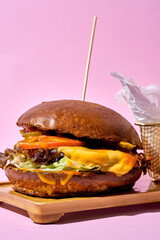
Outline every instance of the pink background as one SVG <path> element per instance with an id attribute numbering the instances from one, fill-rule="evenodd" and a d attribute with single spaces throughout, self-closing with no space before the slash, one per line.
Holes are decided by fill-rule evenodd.
<path id="1" fill-rule="evenodd" d="M 160 1 L 156 0 L 59 0 L 0 0 L 0 100 L 0 151 L 12 146 L 20 139 L 19 130 L 16 124 L 18 117 L 29 108 L 44 101 L 63 99 L 81 99 L 87 58 L 94 14 L 98 17 L 97 22 L 87 88 L 86 100 L 102 104 L 114 109 L 124 116 L 133 124 L 135 120 L 128 106 L 120 105 L 115 99 L 115 95 L 121 88 L 120 82 L 109 75 L 110 71 L 117 71 L 131 77 L 145 87 L 152 83 L 156 84 L 160 83 Z M 17 214 L 15 208 L 13 212 L 5 206 L 0 208 L 1 220 L 0 229 L 4 228 L 5 232 L 1 233 L 2 238 L 9 239 L 18 239 L 16 235 L 27 239 L 31 236 L 28 230 L 32 230 L 33 238 L 41 239 L 54 235 L 60 239 L 98 239 L 132 239 L 136 239 L 139 231 L 142 239 L 158 239 L 160 215 L 160 204 L 132 207 L 115 210 L 96 211 L 87 217 L 88 212 L 76 215 L 72 214 L 70 218 L 65 217 L 64 224 L 41 226 L 33 224 L 24 212 Z M 0 180 L 6 178 L 1 171 Z"/>

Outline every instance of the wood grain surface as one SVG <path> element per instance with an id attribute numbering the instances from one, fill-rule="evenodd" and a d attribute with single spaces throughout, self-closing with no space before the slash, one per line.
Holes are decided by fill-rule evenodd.
<path id="1" fill-rule="evenodd" d="M 32 221 L 38 223 L 50 223 L 57 222 L 60 218 L 62 216 L 66 213 L 80 211 L 98 209 L 105 208 L 109 208 L 121 206 L 125 206 L 139 204 L 158 202 L 160 202 L 160 183 L 153 182 L 147 175 L 141 177 L 130 191 L 126 192 L 117 192 L 100 195 L 97 196 L 87 197 L 59 198 L 60 199 L 46 198 L 42 198 L 29 196 L 16 192 L 12 189 L 12 185 L 8 182 L 0 182 L 0 201 L 14 206 L 23 209 L 27 211 Z"/>

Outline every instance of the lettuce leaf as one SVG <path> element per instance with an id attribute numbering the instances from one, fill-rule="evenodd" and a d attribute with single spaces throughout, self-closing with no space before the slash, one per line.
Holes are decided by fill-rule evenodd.
<path id="1" fill-rule="evenodd" d="M 14 159 L 11 163 L 16 166 L 23 169 L 24 168 L 29 170 L 33 170 L 37 169 L 45 171 L 54 172 L 65 170 L 83 171 L 95 171 L 100 170 L 100 166 L 99 165 L 95 165 L 93 166 L 89 165 L 81 164 L 76 161 L 74 161 L 65 156 L 59 161 L 49 165 L 43 165 L 45 164 L 39 165 L 38 165 L 27 159 L 26 160 L 25 162 L 24 157 L 25 156 L 19 156 L 18 162 L 16 157 L 16 162 Z M 22 158 L 22 161 L 20 161 L 20 158 Z"/>

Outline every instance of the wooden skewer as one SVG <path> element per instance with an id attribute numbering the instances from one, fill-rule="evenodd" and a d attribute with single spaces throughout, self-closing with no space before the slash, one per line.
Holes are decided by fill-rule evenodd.
<path id="1" fill-rule="evenodd" d="M 86 90 L 87 86 L 88 76 L 89 69 L 91 56 L 93 44 L 94 37 L 95 31 L 96 22 L 97 18 L 95 15 L 94 17 L 92 31 L 90 43 L 88 55 L 86 70 L 85 74 L 85 78 L 83 90 L 82 101 L 85 101 Z"/>

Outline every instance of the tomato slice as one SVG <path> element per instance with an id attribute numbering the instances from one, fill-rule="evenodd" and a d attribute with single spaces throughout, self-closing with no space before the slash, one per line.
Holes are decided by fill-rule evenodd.
<path id="1" fill-rule="evenodd" d="M 56 148 L 62 146 L 83 146 L 84 144 L 84 142 L 77 140 L 62 137 L 54 136 L 41 135 L 39 136 L 30 136 L 21 141 L 18 141 L 17 144 L 18 147 L 22 147 L 22 149 L 29 149 L 46 148 Z"/>

